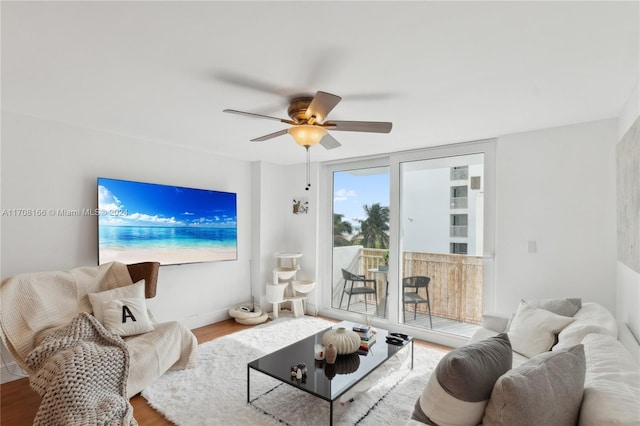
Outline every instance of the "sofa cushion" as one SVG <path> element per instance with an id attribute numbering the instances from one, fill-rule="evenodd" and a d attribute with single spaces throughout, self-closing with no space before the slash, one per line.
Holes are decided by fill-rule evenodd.
<path id="1" fill-rule="evenodd" d="M 531 307 L 523 299 L 518 307 L 508 332 L 511 342 L 513 350 L 529 358 L 541 353 L 550 350 L 556 341 L 556 336 L 559 331 L 575 320 L 573 318 L 557 315 L 547 310 Z"/>
<path id="2" fill-rule="evenodd" d="M 535 308 L 540 308 L 562 316 L 573 317 L 582 306 L 582 302 L 580 298 L 566 298 L 564 299 L 543 299 L 527 300 L 526 303 Z"/>
<path id="3" fill-rule="evenodd" d="M 496 379 L 510 369 L 512 362 L 512 351 L 507 333 L 502 333 L 497 336 L 450 351 L 441 359 L 436 368 L 429 378 L 425 388 L 415 405 L 412 418 L 427 424 L 443 425 L 448 424 L 479 424 Z"/>
<path id="4" fill-rule="evenodd" d="M 103 324 L 108 331 L 121 336 L 129 336 L 148 332 L 155 329 L 148 315 L 146 303 L 144 298 L 123 298 L 103 302 Z"/>
<path id="5" fill-rule="evenodd" d="M 579 426 L 611 425 L 640 425 L 640 408 L 638 401 L 640 401 L 640 367 L 626 348 L 612 336 L 600 334 L 590 334 L 583 339 L 586 363 L 586 373 L 584 387 L 584 395 L 580 413 Z"/>
<path id="6" fill-rule="evenodd" d="M 482 319 L 481 326 L 486 329 L 493 330 L 497 332 L 504 332 L 508 330 L 508 327 L 512 318 L 511 316 L 495 312 L 486 312 L 482 314 Z"/>
<path id="7" fill-rule="evenodd" d="M 96 319 L 104 324 L 103 305 L 104 302 L 117 299 L 128 298 L 145 298 L 145 280 L 141 280 L 131 285 L 116 288 L 96 293 L 89 293 L 88 295 L 91 306 L 93 310 L 93 314 Z"/>
<path id="8" fill-rule="evenodd" d="M 131 397 L 138 393 L 168 370 L 181 370 L 195 367 L 197 362 L 198 343 L 195 336 L 187 327 L 176 321 L 154 324 L 154 331 L 124 338 L 131 355 L 131 365 L 127 385 L 127 396 Z"/>
<path id="9" fill-rule="evenodd" d="M 552 349 L 557 350 L 573 346 L 582 342 L 585 336 L 592 333 L 596 333 L 608 335 L 616 337 L 618 328 L 614 317 L 604 306 L 591 302 L 585 302 L 580 310 L 573 317 L 575 321 L 562 330 L 558 335 L 558 342 Z"/>
<path id="10" fill-rule="evenodd" d="M 574 425 L 577 421 L 583 394 L 585 375 L 585 357 L 583 345 L 576 345 L 567 351 L 547 352 L 536 356 L 520 366 L 509 371 L 499 378 L 496 382 L 482 420 L 483 426 L 502 425 Z"/>

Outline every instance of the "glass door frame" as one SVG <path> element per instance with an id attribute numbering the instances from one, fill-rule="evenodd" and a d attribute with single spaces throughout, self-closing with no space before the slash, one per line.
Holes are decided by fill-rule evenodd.
<path id="1" fill-rule="evenodd" d="M 331 317 L 360 323 L 364 322 L 363 315 L 332 307 L 333 269 L 333 217 L 334 203 L 333 172 L 389 166 L 389 156 L 365 157 L 367 158 L 327 162 L 321 165 L 320 169 L 319 190 L 320 200 L 318 212 L 319 217 L 318 260 L 318 272 L 322 282 L 328 284 L 315 287 L 320 287 L 320 302 L 319 311 L 321 315 L 326 315 Z"/>
<path id="2" fill-rule="evenodd" d="M 322 281 L 328 284 L 320 286 L 320 314 L 340 319 L 362 322 L 362 315 L 349 312 L 331 307 L 333 243 L 332 233 L 333 201 L 333 172 L 354 169 L 382 166 L 390 166 L 390 193 L 389 252 L 394 255 L 389 257 L 387 318 L 373 318 L 374 325 L 414 335 L 418 338 L 449 346 L 456 347 L 465 344 L 467 339 L 434 330 L 419 330 L 401 323 L 402 308 L 399 293 L 400 255 L 399 250 L 401 246 L 400 223 L 400 163 L 410 161 L 415 161 L 480 153 L 484 153 L 484 175 L 485 183 L 483 260 L 484 264 L 483 311 L 493 310 L 495 306 L 494 257 L 495 250 L 496 214 L 496 138 L 394 153 L 387 155 L 321 163 L 319 184 L 320 194 L 318 250 L 319 272 Z"/>

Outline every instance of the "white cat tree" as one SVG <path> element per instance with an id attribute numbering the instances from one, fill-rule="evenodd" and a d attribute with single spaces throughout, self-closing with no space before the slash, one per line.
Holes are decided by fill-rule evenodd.
<path id="1" fill-rule="evenodd" d="M 305 315 L 305 306 L 307 298 L 306 294 L 312 291 L 315 287 L 315 282 L 308 280 L 301 280 L 295 279 L 300 267 L 297 261 L 302 255 L 302 253 L 294 252 L 279 252 L 274 255 L 277 261 L 277 266 L 273 271 L 273 275 L 272 284 L 267 284 L 266 293 L 266 301 L 273 304 L 273 318 L 278 318 L 281 303 L 289 302 L 291 305 L 291 311 L 296 318 Z"/>

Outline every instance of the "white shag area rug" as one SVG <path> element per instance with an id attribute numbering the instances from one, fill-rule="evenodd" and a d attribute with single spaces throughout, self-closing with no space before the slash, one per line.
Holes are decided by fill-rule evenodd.
<path id="1" fill-rule="evenodd" d="M 292 386 L 251 369 L 251 404 L 247 404 L 247 364 L 257 358 L 333 325 L 327 320 L 306 316 L 299 318 L 285 317 L 199 345 L 198 367 L 188 370 L 167 372 L 142 392 L 142 396 L 167 419 L 180 426 L 223 425 L 293 425 L 329 425 L 329 403 Z M 415 402 L 423 390 L 429 376 L 444 353 L 415 345 L 414 370 L 409 370 L 410 348 L 401 352 L 399 357 L 391 359 L 334 403 L 334 425 L 376 425 L 402 423 L 410 418 Z"/>

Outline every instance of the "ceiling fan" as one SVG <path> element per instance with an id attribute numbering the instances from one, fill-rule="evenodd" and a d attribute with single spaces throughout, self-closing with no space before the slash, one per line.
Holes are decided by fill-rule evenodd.
<path id="1" fill-rule="evenodd" d="M 298 144 L 307 148 L 319 144 L 328 149 L 333 149 L 342 146 L 339 142 L 329 134 L 327 130 L 384 133 L 389 133 L 392 128 L 392 122 L 350 121 L 326 121 L 327 116 L 340 101 L 342 97 L 325 92 L 318 91 L 314 97 L 302 96 L 292 99 L 287 111 L 290 119 L 285 119 L 264 115 L 230 109 L 225 109 L 223 112 L 279 121 L 292 127 L 250 140 L 254 142 L 265 141 L 289 133 Z"/>
<path id="2" fill-rule="evenodd" d="M 292 99 L 288 108 L 289 119 L 285 119 L 259 114 L 229 109 L 225 109 L 223 112 L 274 120 L 290 125 L 291 127 L 250 140 L 256 142 L 261 142 L 289 133 L 298 144 L 306 148 L 307 156 L 307 184 L 304 190 L 310 190 L 310 159 L 309 148 L 318 144 L 329 150 L 342 146 L 339 142 L 329 134 L 327 130 L 384 133 L 390 133 L 392 126 L 392 122 L 348 121 L 326 121 L 327 116 L 340 101 L 341 97 L 326 92 L 318 91 L 314 97 L 302 96 Z"/>

